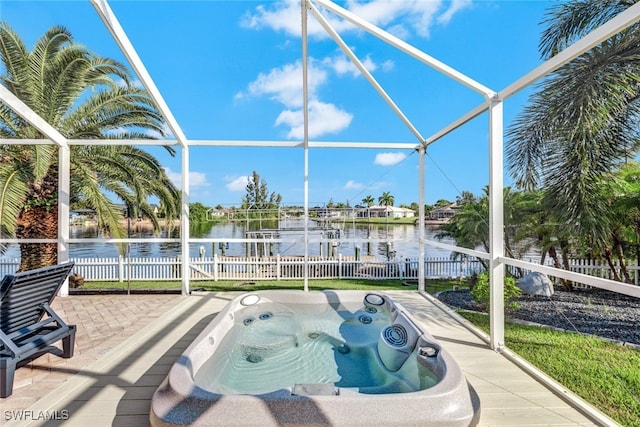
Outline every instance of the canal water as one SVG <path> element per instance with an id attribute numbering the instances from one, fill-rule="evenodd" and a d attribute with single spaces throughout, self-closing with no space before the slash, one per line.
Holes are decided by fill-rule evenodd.
<path id="1" fill-rule="evenodd" d="M 304 254 L 304 244 L 292 240 L 302 240 L 304 236 L 304 222 L 298 219 L 275 221 L 229 222 L 210 224 L 199 224 L 191 228 L 190 238 L 217 239 L 215 243 L 206 242 L 190 244 L 191 257 L 212 255 L 245 256 L 248 251 L 255 256 L 256 246 L 261 253 L 285 256 L 299 256 Z M 361 255 L 372 255 L 385 258 L 397 258 L 401 259 L 418 257 L 418 226 L 410 224 L 394 224 L 392 219 L 389 224 L 355 224 L 347 221 L 326 223 L 310 221 L 309 226 L 309 240 L 331 239 L 331 242 L 312 242 L 309 246 L 309 255 L 327 255 L 340 253 L 345 256 L 354 256 L 357 252 Z M 131 257 L 176 257 L 180 255 L 180 244 L 176 242 L 156 242 L 152 243 L 133 243 L 129 247 Z M 70 258 L 117 257 L 119 253 L 115 244 L 106 242 L 70 244 Z M 73 225 L 70 229 L 70 238 L 100 238 L 96 226 Z M 179 228 L 169 234 L 165 231 L 155 236 L 151 230 L 138 231 L 134 222 L 130 234 L 132 238 L 170 237 L 179 239 Z M 228 242 L 224 239 L 265 238 L 269 237 L 286 240 L 269 245 L 252 245 L 248 247 L 246 243 Z M 446 257 L 452 255 L 450 251 L 432 247 L 427 245 L 425 251 L 425 258 Z M 2 258 L 19 258 L 19 246 L 14 244 L 9 246 Z M 425 226 L 425 238 L 434 240 L 439 230 L 438 226 Z M 339 242 L 339 239 L 356 239 L 360 242 Z M 442 243 L 455 244 L 452 239 L 442 239 Z"/>

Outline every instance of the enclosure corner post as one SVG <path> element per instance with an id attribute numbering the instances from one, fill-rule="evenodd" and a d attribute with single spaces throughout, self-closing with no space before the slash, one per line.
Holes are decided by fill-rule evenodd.
<path id="1" fill-rule="evenodd" d="M 182 256 L 181 267 L 181 290 L 182 295 L 190 295 L 190 269 L 189 265 L 190 261 L 189 244 L 189 151 L 188 146 L 182 146 L 182 206 L 180 218 L 180 225 L 181 229 L 180 234 Z"/>
<path id="2" fill-rule="evenodd" d="M 503 232 L 504 224 L 503 201 L 503 103 L 497 96 L 490 99 L 489 120 L 489 146 L 490 162 L 489 209 L 490 227 L 489 231 L 490 249 L 490 343 L 492 350 L 501 351 L 504 347 L 504 278 L 505 268 L 501 259 L 504 255 L 504 241 Z"/>
<path id="3" fill-rule="evenodd" d="M 425 160 L 426 148 L 424 144 L 420 144 L 418 149 L 419 157 L 419 190 L 418 201 L 419 207 L 418 212 L 418 244 L 419 248 L 418 261 L 418 289 L 421 293 L 426 291 L 425 280 L 425 240 L 424 238 L 425 232 Z"/>
<path id="4" fill-rule="evenodd" d="M 71 154 L 69 145 L 66 144 L 59 147 L 59 165 L 58 178 L 59 182 L 58 205 L 58 249 L 57 253 L 58 259 L 58 263 L 63 263 L 69 261 L 69 235 L 70 207 L 70 170 Z M 67 278 L 61 287 L 59 295 L 66 296 L 69 294 L 69 279 Z"/>

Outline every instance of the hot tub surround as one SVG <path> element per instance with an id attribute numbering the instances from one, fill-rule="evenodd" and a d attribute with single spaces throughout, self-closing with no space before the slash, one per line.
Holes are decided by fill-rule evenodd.
<path id="1" fill-rule="evenodd" d="M 150 421 L 152 426 L 193 425 L 279 425 L 283 424 L 366 425 L 394 425 L 425 424 L 443 426 L 464 426 L 477 424 L 480 412 L 479 399 L 453 359 L 419 323 L 399 304 L 383 293 L 348 291 L 305 292 L 301 291 L 262 291 L 238 296 L 225 307 L 178 359 L 152 398 Z M 382 374 L 379 384 L 354 384 L 352 380 L 306 382 L 293 380 L 286 386 L 260 393 L 246 393 L 241 389 L 229 392 L 199 383 L 200 369 L 226 369 L 221 360 L 213 357 L 234 327 L 252 327 L 253 322 L 267 321 L 302 303 L 313 312 L 313 307 L 329 307 L 339 313 L 345 313 L 346 332 L 340 335 L 301 331 L 304 339 L 325 340 L 333 349 L 336 359 L 351 358 L 350 349 L 355 348 L 353 357 L 360 357 L 364 347 Z M 297 334 L 283 334 L 287 346 L 298 346 Z M 250 363 L 262 363 L 261 354 L 249 352 L 247 357 L 255 357 Z M 369 338 L 369 327 L 375 328 L 375 337 Z M 363 329 L 353 329 L 352 323 L 361 323 Z M 296 322 L 294 314 L 288 321 Z"/>

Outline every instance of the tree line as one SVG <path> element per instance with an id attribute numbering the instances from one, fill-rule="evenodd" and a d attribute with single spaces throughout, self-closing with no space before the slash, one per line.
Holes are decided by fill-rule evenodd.
<path id="1" fill-rule="evenodd" d="M 612 272 L 614 280 L 633 283 L 626 262 L 633 258 L 640 266 L 640 162 L 629 162 L 618 169 L 613 175 L 613 182 L 603 182 L 596 194 L 608 208 L 606 215 L 600 219 L 609 228 L 597 239 L 578 223 L 568 225 L 547 204 L 545 191 L 528 191 L 505 188 L 503 192 L 504 241 L 505 255 L 521 260 L 526 253 L 537 252 L 541 254 L 541 263 L 545 263 L 546 257 L 552 258 L 554 267 L 569 270 L 570 257 L 605 260 Z M 482 195 L 471 198 L 467 197 L 453 218 L 442 226 L 436 237 L 440 238 L 447 237 L 455 239 L 457 245 L 473 249 L 480 247 L 489 252 L 489 190 L 487 186 Z M 571 288 L 571 282 L 561 281 L 567 288 Z M 479 259 L 487 268 L 486 260 Z"/>

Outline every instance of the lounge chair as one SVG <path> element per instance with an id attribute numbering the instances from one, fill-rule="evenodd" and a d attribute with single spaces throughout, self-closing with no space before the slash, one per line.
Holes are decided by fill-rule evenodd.
<path id="1" fill-rule="evenodd" d="M 52 353 L 64 358 L 69 358 L 73 356 L 76 327 L 65 323 L 49 306 L 73 268 L 73 263 L 69 263 L 27 271 L 5 276 L 0 284 L 0 397 L 5 398 L 12 394 L 15 369 L 46 353 Z M 62 349 L 52 345 L 62 340 Z"/>

